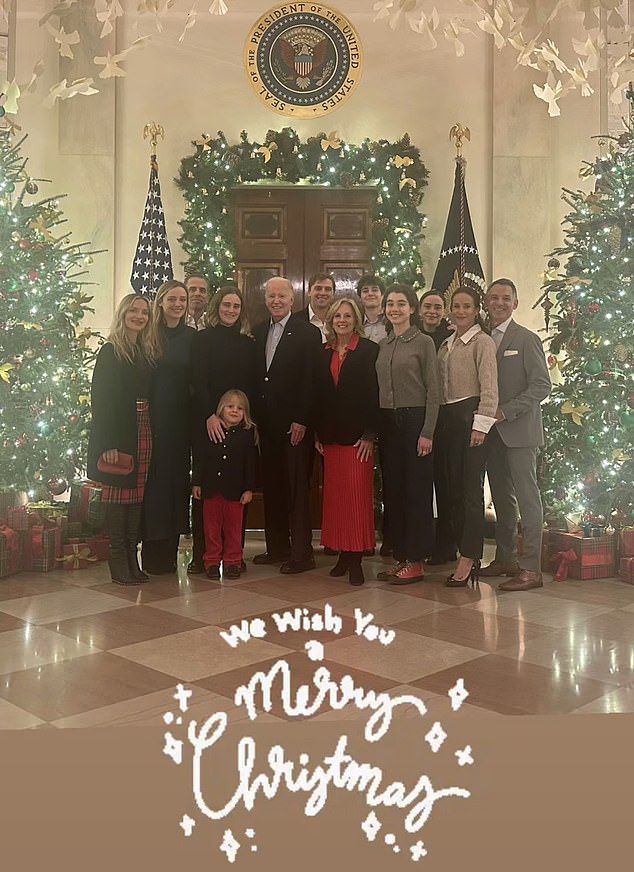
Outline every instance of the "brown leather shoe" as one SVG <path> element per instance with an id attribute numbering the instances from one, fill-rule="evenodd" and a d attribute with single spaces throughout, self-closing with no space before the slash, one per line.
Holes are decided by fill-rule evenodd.
<path id="1" fill-rule="evenodd" d="M 498 590 L 509 591 L 523 591 L 543 587 L 542 572 L 533 572 L 522 568 L 519 573 L 514 577 L 498 585 Z"/>
<path id="2" fill-rule="evenodd" d="M 513 563 L 505 563 L 496 559 L 494 559 L 490 564 L 480 569 L 480 577 L 496 577 L 503 576 L 516 577 L 521 571 L 521 567 L 517 562 Z"/>

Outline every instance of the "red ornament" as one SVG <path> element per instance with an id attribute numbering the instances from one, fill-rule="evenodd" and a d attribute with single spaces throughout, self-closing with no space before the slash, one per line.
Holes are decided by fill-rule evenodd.
<path id="1" fill-rule="evenodd" d="M 593 473 L 590 473 L 585 476 L 584 480 L 584 484 L 587 486 L 591 486 L 593 485 L 595 481 L 595 477 Z"/>
<path id="2" fill-rule="evenodd" d="M 49 340 L 45 338 L 42 338 L 40 341 L 40 345 L 45 348 L 48 348 L 49 344 Z"/>
<path id="3" fill-rule="evenodd" d="M 71 414 L 68 419 L 71 424 L 76 424 L 78 420 L 78 416 L 74 414 Z"/>
<path id="4" fill-rule="evenodd" d="M 34 271 L 31 271 L 27 274 L 29 279 L 29 280 L 34 282 L 38 280 L 40 276 L 38 272 L 33 270 Z"/>
<path id="5" fill-rule="evenodd" d="M 25 250 L 29 249 L 31 245 L 30 241 L 25 238 L 23 238 L 19 240 L 18 245 L 20 249 Z"/>
<path id="6" fill-rule="evenodd" d="M 601 306 L 599 303 L 593 302 L 595 303 L 590 303 L 588 307 L 589 312 L 593 314 L 596 314 L 601 311 Z"/>
<path id="7" fill-rule="evenodd" d="M 627 398 L 627 403 L 629 407 L 634 409 L 634 393 L 630 393 L 628 397 Z"/>

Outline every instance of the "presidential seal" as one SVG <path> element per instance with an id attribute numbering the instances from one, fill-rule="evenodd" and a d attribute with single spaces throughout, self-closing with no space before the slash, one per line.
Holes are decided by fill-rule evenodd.
<path id="1" fill-rule="evenodd" d="M 322 116 L 336 109 L 351 96 L 357 85 L 362 71 L 362 48 L 355 29 L 341 13 L 330 7 L 307 3 L 291 3 L 275 7 L 262 16 L 250 32 L 245 45 L 244 62 L 252 87 L 260 100 L 277 113 L 298 118 L 310 118 Z"/>

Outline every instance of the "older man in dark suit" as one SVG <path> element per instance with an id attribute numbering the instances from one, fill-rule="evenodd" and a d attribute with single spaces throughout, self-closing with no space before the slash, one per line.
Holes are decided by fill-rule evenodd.
<path id="1" fill-rule="evenodd" d="M 312 528 L 310 512 L 310 471 L 314 445 L 311 423 L 313 376 L 316 357 L 321 347 L 321 333 L 300 314 L 292 314 L 294 295 L 291 282 L 287 278 L 274 277 L 265 284 L 265 302 L 271 319 L 255 328 L 258 392 L 255 409 L 260 432 L 262 457 L 265 528 L 267 552 L 253 558 L 256 564 L 281 564 L 281 573 L 292 574 L 307 571 L 315 567 L 312 548 Z"/>
<path id="2" fill-rule="evenodd" d="M 551 384 L 541 340 L 537 335 L 514 321 L 512 315 L 518 304 L 517 289 L 510 279 L 503 278 L 495 281 L 489 286 L 485 299 L 492 335 L 497 347 L 499 402 L 496 425 L 489 432 L 487 440 L 487 469 L 496 515 L 496 556 L 492 563 L 479 572 L 482 577 L 512 576 L 497 588 L 506 591 L 520 591 L 543 587 L 540 568 L 543 516 L 542 504 L 536 476 L 537 451 L 544 441 L 540 403 L 550 394 Z M 520 563 L 517 554 L 517 529 L 518 509 L 522 524 L 524 547 Z"/>

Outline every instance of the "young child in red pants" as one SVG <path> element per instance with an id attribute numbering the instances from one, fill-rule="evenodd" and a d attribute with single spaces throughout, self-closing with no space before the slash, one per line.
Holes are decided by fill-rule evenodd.
<path id="1" fill-rule="evenodd" d="M 216 412 L 224 427 L 225 435 L 222 442 L 215 443 L 208 439 L 203 443 L 194 446 L 193 483 L 192 494 L 195 499 L 203 499 L 203 514 L 205 541 L 205 552 L 203 558 L 207 577 L 213 580 L 220 579 L 220 563 L 224 579 L 237 579 L 240 575 L 240 567 L 243 555 L 242 540 L 244 506 L 252 501 L 255 470 L 255 430 L 250 415 L 248 398 L 241 390 L 230 390 L 221 397 Z"/>

